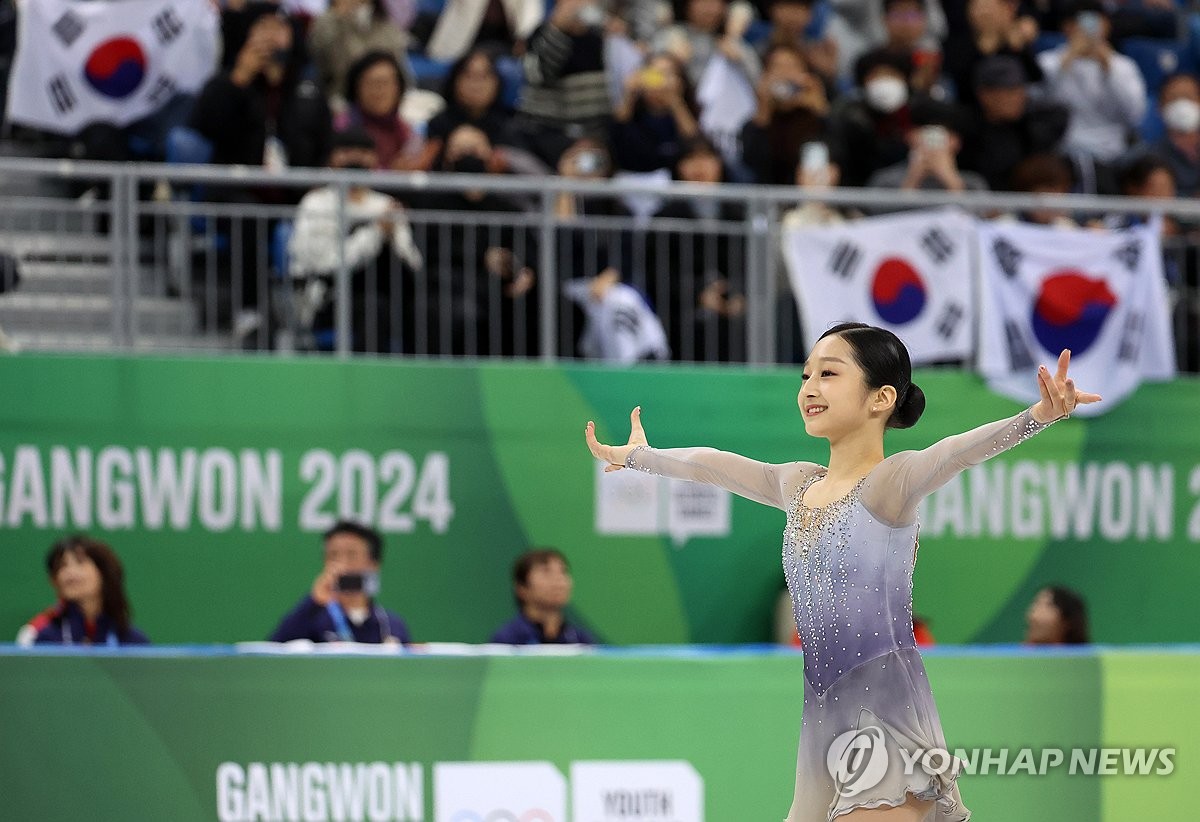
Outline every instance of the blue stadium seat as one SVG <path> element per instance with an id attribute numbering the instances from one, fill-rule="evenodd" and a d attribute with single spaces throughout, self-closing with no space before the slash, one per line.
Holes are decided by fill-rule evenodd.
<path id="1" fill-rule="evenodd" d="M 416 51 L 408 51 L 408 58 L 418 87 L 440 92 L 446 76 L 452 64 L 447 61 L 434 60 Z"/>
<path id="2" fill-rule="evenodd" d="M 166 162 L 170 164 L 193 164 L 202 165 L 210 162 L 214 151 L 212 143 L 198 132 L 185 126 L 172 127 L 166 136 L 164 149 Z M 193 233 L 201 234 L 205 232 L 207 227 L 205 219 L 201 216 L 194 216 L 189 220 Z M 195 185 L 190 187 L 187 198 L 194 201 L 203 200 L 203 186 Z M 217 241 L 219 246 L 227 242 L 228 238 L 218 237 Z"/>
<path id="3" fill-rule="evenodd" d="M 180 126 L 171 129 L 166 136 L 165 150 L 167 163 L 186 164 L 206 164 L 211 161 L 213 150 L 212 144 L 198 132 L 188 127 Z"/>
<path id="4" fill-rule="evenodd" d="M 1172 41 L 1144 38 L 1127 38 L 1120 43 L 1120 51 L 1131 58 L 1138 66 L 1145 82 L 1148 94 L 1152 100 L 1156 97 L 1164 79 L 1168 76 L 1179 71 L 1193 71 L 1195 67 L 1189 51 L 1184 44 Z"/>
<path id="5" fill-rule="evenodd" d="M 417 0 L 417 11 L 418 15 L 427 15 L 436 16 L 440 14 L 446 4 L 447 0 Z"/>
<path id="6" fill-rule="evenodd" d="M 1033 44 L 1033 49 L 1035 53 L 1039 53 L 1052 50 L 1062 45 L 1066 42 L 1066 36 L 1060 32 L 1048 31 L 1044 31 L 1039 33 Z"/>

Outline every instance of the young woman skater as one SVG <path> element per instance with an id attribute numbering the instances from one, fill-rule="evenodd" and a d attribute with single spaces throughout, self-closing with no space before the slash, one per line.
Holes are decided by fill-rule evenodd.
<path id="1" fill-rule="evenodd" d="M 606 470 L 625 468 L 715 485 L 786 512 L 783 565 L 804 650 L 804 701 L 794 799 L 786 822 L 961 822 L 970 818 L 955 783 L 956 768 L 906 771 L 902 752 L 948 748 L 913 634 L 911 595 L 918 534 L 917 509 L 922 499 L 958 473 L 1012 447 L 1066 416 L 1080 403 L 1098 402 L 1099 395 L 1080 392 L 1068 377 L 1069 351 L 1062 352 L 1054 375 L 1043 365 L 1037 375 L 1042 400 L 1018 415 L 943 440 L 923 450 L 884 456 L 884 429 L 912 427 L 925 408 L 924 394 L 911 380 L 910 356 L 902 343 L 892 332 L 854 322 L 830 328 L 818 341 L 805 364 L 798 402 L 807 434 L 830 440 L 829 467 L 811 463 L 767 464 L 709 448 L 654 449 L 648 446 L 638 407 L 631 414 L 632 433 L 626 446 L 599 444 L 592 421 L 586 425 L 585 438 L 593 456 L 608 463 Z M 852 736 L 857 748 L 831 769 L 826 756 L 837 738 L 842 745 Z"/>

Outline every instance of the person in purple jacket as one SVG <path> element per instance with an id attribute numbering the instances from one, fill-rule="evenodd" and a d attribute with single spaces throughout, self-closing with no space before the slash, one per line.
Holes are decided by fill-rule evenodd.
<path id="1" fill-rule="evenodd" d="M 411 638 L 406 624 L 400 616 L 383 608 L 374 598 L 379 590 L 379 572 L 383 551 L 382 538 L 374 529 L 343 519 L 324 534 L 324 565 L 311 590 L 282 620 L 271 636 L 270 641 L 281 642 L 304 639 L 314 642 L 353 642 L 379 644 L 408 644 Z"/>
<path id="2" fill-rule="evenodd" d="M 492 643 L 518 645 L 547 644 L 595 644 L 595 640 L 588 631 L 567 621 L 564 612 L 570 600 L 573 584 L 568 562 L 561 552 L 552 548 L 526 550 L 514 563 L 513 572 L 514 595 L 519 611 L 518 615 L 498 629 L 491 638 Z"/>
<path id="3" fill-rule="evenodd" d="M 75 535 L 62 539 L 53 545 L 46 557 L 46 568 L 52 584 L 59 595 L 59 603 L 36 617 L 24 628 L 17 642 L 27 645 L 30 633 L 34 644 L 79 644 L 117 646 L 149 643 L 148 637 L 131 624 L 131 611 L 125 591 L 123 566 L 115 553 L 108 545 L 84 535 Z"/>

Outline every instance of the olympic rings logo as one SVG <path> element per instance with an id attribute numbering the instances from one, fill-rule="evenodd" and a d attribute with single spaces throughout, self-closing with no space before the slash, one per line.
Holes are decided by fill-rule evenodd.
<path id="1" fill-rule="evenodd" d="M 472 810 L 460 810 L 451 816 L 450 822 L 558 822 L 551 813 L 543 809 L 528 809 L 519 815 L 512 811 L 504 809 L 495 809 L 484 815 Z"/>

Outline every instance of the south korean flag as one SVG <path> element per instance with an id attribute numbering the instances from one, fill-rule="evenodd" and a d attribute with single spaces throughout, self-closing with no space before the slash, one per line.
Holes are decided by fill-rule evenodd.
<path id="1" fill-rule="evenodd" d="M 1121 232 L 1054 228 L 1035 225 L 980 223 L 978 237 L 981 266 L 981 334 L 979 368 L 993 390 L 1023 402 L 1036 402 L 1040 395 L 1034 375 L 1038 365 L 1052 366 L 1063 349 L 1071 349 L 1071 376 L 1080 387 L 1103 396 L 1105 402 L 1077 407 L 1079 415 L 1102 415 L 1134 392 L 1143 381 L 1168 380 L 1175 376 L 1175 354 L 1159 233 L 1161 224 L 1159 220 Z"/>
<path id="2" fill-rule="evenodd" d="M 196 93 L 214 72 L 217 60 L 219 21 L 210 0 L 31 0 L 20 5 L 18 47 L 10 84 L 8 118 L 15 123 L 63 134 L 74 134 L 90 123 L 105 122 L 122 127 L 152 114 L 178 93 Z"/>
<path id="3" fill-rule="evenodd" d="M 791 229 L 783 237 L 784 257 L 801 318 L 806 348 L 810 349 L 823 332 L 835 324 L 850 320 L 890 329 L 906 343 L 914 364 L 971 358 L 974 341 L 973 248 L 974 224 L 967 215 L 951 209 L 865 219 L 839 226 Z"/>

